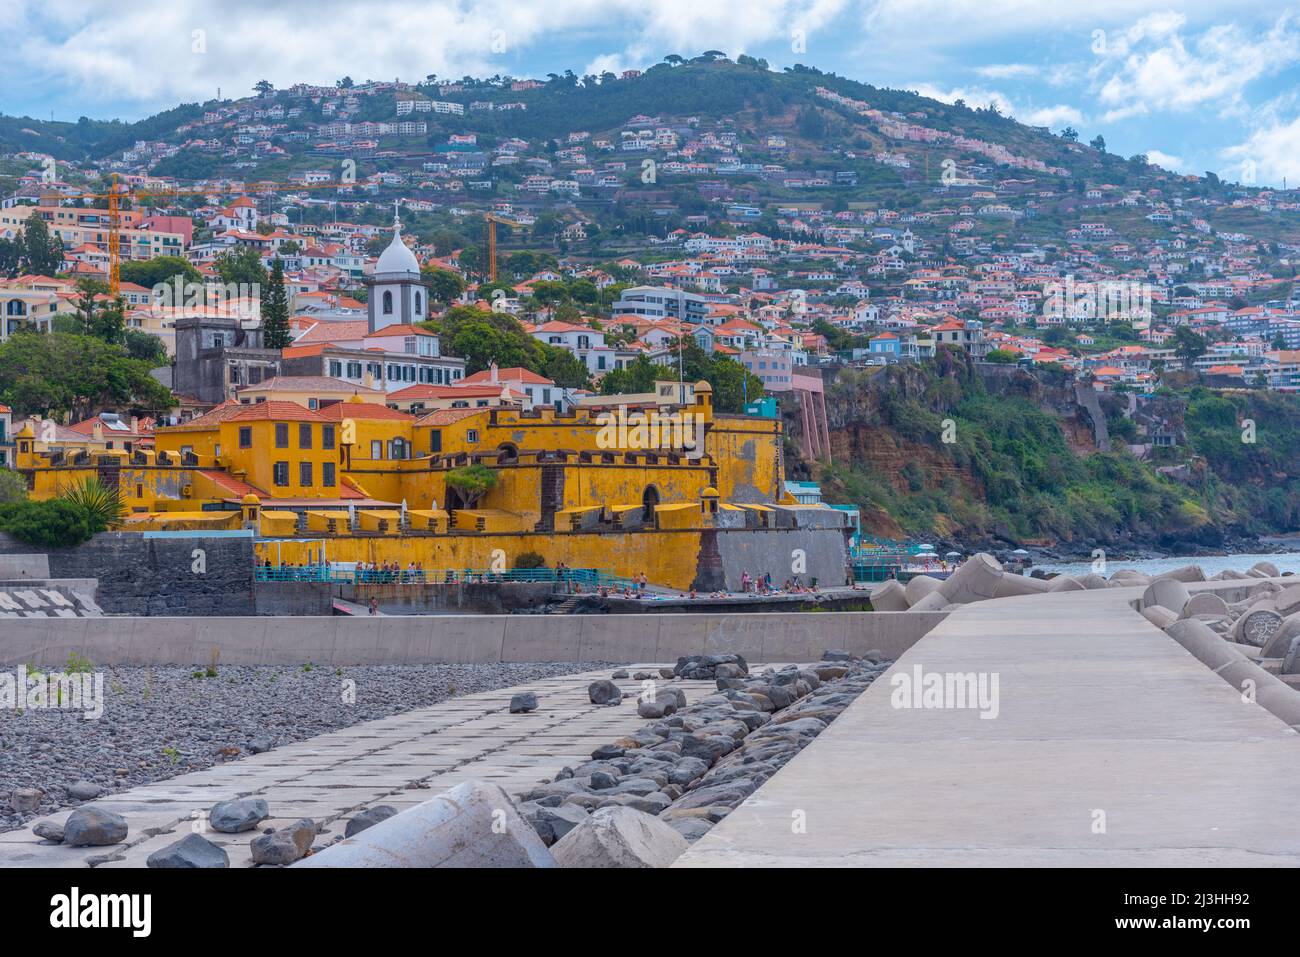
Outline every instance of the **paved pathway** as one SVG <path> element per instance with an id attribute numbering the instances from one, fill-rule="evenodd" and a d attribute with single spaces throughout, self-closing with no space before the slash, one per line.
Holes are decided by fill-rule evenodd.
<path id="1" fill-rule="evenodd" d="M 0 834 L 0 867 L 87 867 L 101 857 L 100 867 L 143 867 L 149 854 L 189 834 L 196 812 L 204 812 L 218 801 L 253 795 L 266 798 L 273 815 L 254 830 L 233 836 L 208 830 L 205 836 L 227 848 L 232 867 L 251 866 L 248 843 L 263 830 L 307 816 L 329 828 L 317 842 L 329 842 L 355 812 L 374 804 L 389 804 L 402 811 L 468 779 L 487 779 L 518 795 L 563 768 L 589 759 L 593 749 L 646 725 L 630 700 L 617 707 L 592 706 L 585 691 L 592 680 L 610 677 L 611 670 L 540 679 L 525 686 L 470 695 L 275 748 L 271 751 L 119 793 L 89 803 L 124 815 L 131 826 L 127 844 L 104 848 L 75 848 L 44 844 L 27 828 Z M 509 714 L 509 697 L 523 689 L 537 692 L 540 709 L 527 714 Z M 713 682 L 674 680 L 692 702 L 716 689 Z M 640 681 L 618 680 L 621 689 L 640 693 Z M 660 665 L 633 664 L 627 670 L 656 672 Z M 45 819 L 63 822 L 73 809 L 67 809 Z"/>
<path id="2" fill-rule="evenodd" d="M 1300 791 L 1300 741 L 1293 730 L 1239 693 L 1130 608 L 1142 588 L 1115 588 L 974 603 L 955 612 L 906 653 L 810 745 L 678 860 L 677 866 L 1300 866 L 1300 822 L 1293 810 Z M 892 678 L 919 665 L 927 672 L 990 672 L 999 674 L 999 716 L 983 720 L 976 709 L 894 709 Z"/>

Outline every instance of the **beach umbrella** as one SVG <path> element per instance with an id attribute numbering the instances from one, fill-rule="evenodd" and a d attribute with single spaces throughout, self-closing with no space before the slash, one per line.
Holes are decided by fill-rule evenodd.
<path id="1" fill-rule="evenodd" d="M 951 551 L 947 553 L 945 557 L 953 558 L 951 557 L 961 557 L 961 553 L 956 551 Z"/>
<path id="2" fill-rule="evenodd" d="M 1017 548 L 1019 549 L 1013 550 L 1011 554 L 1018 555 L 1028 555 L 1029 553 L 1026 549 Z"/>

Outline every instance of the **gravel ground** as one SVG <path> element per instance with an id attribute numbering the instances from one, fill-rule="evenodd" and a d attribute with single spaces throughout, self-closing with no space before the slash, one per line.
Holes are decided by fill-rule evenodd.
<path id="1" fill-rule="evenodd" d="M 104 714 L 96 720 L 85 720 L 79 712 L 58 709 L 0 710 L 0 831 L 12 830 L 63 807 L 79 804 L 67 791 L 77 782 L 88 782 L 108 794 L 208 767 L 257 751 L 447 700 L 451 697 L 505 688 L 545 678 L 611 667 L 603 662 L 562 663 L 510 663 L 330 668 L 221 666 L 215 678 L 191 667 L 124 667 L 104 669 Z M 35 813 L 14 813 L 8 800 L 11 790 L 37 788 L 46 793 Z M 344 703 L 344 679 L 355 681 L 355 704 Z"/>

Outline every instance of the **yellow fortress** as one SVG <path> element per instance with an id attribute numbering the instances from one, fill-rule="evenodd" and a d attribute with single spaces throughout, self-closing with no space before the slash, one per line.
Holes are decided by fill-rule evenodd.
<path id="1" fill-rule="evenodd" d="M 91 451 L 39 444 L 29 428 L 16 435 L 16 467 L 26 475 L 33 498 L 48 498 L 90 475 L 119 488 L 129 509 L 127 531 L 252 531 L 258 559 L 288 564 L 417 562 L 425 569 L 511 569 L 527 553 L 541 556 L 546 564 L 606 570 L 621 578 L 645 574 L 653 584 L 680 589 L 735 588 L 743 571 L 783 580 L 793 573 L 838 585 L 844 578 L 845 539 L 843 514 L 827 507 L 799 505 L 783 493 L 780 419 L 715 413 L 708 382 L 660 384 L 654 393 L 586 398 L 572 411 L 512 408 L 439 409 L 417 417 L 359 395 L 313 408 L 270 394 L 253 405 L 229 401 L 182 425 L 156 429 L 153 449 Z"/>

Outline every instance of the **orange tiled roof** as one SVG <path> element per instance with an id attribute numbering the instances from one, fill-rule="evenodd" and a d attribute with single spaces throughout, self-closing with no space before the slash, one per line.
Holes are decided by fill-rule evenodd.
<path id="1" fill-rule="evenodd" d="M 270 400 L 260 403 L 244 405 L 234 414 L 227 421 L 284 420 L 311 421 L 324 421 L 321 415 L 294 402 L 279 400 Z"/>

